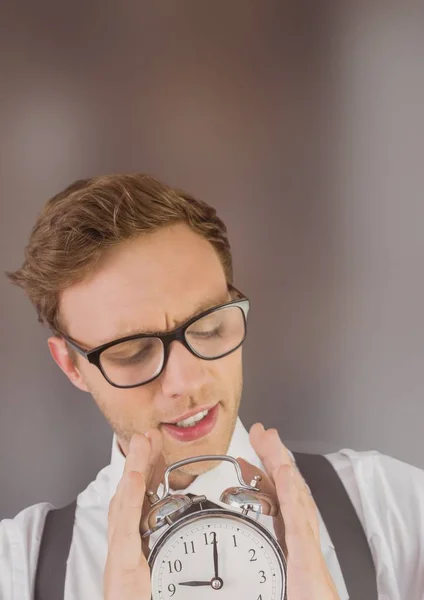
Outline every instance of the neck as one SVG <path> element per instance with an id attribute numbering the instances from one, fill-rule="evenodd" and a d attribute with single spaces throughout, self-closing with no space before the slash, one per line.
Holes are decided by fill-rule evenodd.
<path id="1" fill-rule="evenodd" d="M 173 490 L 183 490 L 189 486 L 196 478 L 197 476 L 188 474 L 181 471 L 173 471 L 169 477 L 170 487 Z"/>

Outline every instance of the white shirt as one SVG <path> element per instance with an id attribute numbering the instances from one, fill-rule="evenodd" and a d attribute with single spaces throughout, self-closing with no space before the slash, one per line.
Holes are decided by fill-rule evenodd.
<path id="1" fill-rule="evenodd" d="M 342 450 L 328 456 L 345 486 L 364 528 L 376 566 L 379 600 L 422 600 L 424 596 L 424 471 L 374 451 L 360 453 L 350 450 Z M 64 600 L 102 600 L 103 573 L 107 552 L 107 518 L 109 505 L 123 472 L 125 459 L 114 439 L 110 464 L 100 471 L 95 480 L 78 496 L 73 537 L 68 560 Z M 46 512 L 53 507 L 47 503 L 40 503 L 24 510 L 13 519 L 0 522 L 0 600 L 32 600 L 39 548 Z M 237 484 L 234 467 L 230 464 L 222 462 L 217 468 L 198 477 L 185 491 L 197 494 L 203 494 L 213 501 L 218 501 L 221 492 L 226 488 Z M 349 599 L 334 548 L 324 524 L 320 518 L 322 552 L 342 600 Z M 247 431 L 238 420 L 228 452 L 229 456 L 240 457 L 261 468 L 261 464 L 250 443 Z"/>

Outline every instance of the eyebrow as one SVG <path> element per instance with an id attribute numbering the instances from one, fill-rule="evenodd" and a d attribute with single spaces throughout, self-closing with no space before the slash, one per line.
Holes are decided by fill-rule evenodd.
<path id="1" fill-rule="evenodd" d="M 111 338 L 96 345 L 99 346 L 114 341 L 135 335 L 149 335 L 153 336 L 162 335 L 174 330 L 199 315 L 208 310 L 230 301 L 228 298 L 228 289 L 225 298 L 211 300 L 210 298 L 200 302 L 190 316 L 177 321 L 173 328 L 170 330 L 156 330 L 125 328 L 118 334 Z"/>

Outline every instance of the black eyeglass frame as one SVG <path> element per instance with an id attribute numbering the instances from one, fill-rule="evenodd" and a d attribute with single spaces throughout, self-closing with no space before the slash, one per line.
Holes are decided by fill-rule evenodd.
<path id="1" fill-rule="evenodd" d="M 209 361 L 222 358 L 234 352 L 244 343 L 247 333 L 247 317 L 250 306 L 250 300 L 232 286 L 229 286 L 229 290 L 238 294 L 239 298 L 208 309 L 193 317 L 177 328 L 170 332 L 162 334 L 135 334 L 105 343 L 90 350 L 86 350 L 70 337 L 60 332 L 59 334 L 71 348 L 86 359 L 90 363 L 98 368 L 108 383 L 114 387 L 121 389 L 127 389 L 144 386 L 158 378 L 165 369 L 169 356 L 170 350 L 170 346 L 174 341 L 178 341 L 192 354 L 198 358 Z M 111 381 L 104 370 L 100 358 L 102 352 L 114 346 L 125 342 L 145 338 L 155 338 L 160 340 L 163 346 L 163 361 L 162 366 L 158 373 L 148 380 L 139 384 L 125 385 L 120 385 Z M 216 357 L 205 357 L 199 354 L 190 346 L 185 337 L 185 331 L 196 321 L 216 311 L 221 310 L 230 306 L 234 306 L 241 309 L 244 321 L 244 335 L 241 341 L 236 347 L 225 353 Z"/>

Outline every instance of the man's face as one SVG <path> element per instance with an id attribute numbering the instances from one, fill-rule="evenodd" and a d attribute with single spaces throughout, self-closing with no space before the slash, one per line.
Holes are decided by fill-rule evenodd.
<path id="1" fill-rule="evenodd" d="M 230 300 L 223 268 L 211 244 L 182 223 L 124 243 L 106 254 L 91 276 L 64 291 L 60 300 L 60 313 L 69 336 L 85 347 L 93 348 L 102 344 L 134 333 L 171 331 L 197 313 Z M 143 433 L 150 428 L 158 428 L 162 433 L 166 465 L 189 456 L 204 454 L 226 454 L 234 428 L 240 401 L 242 385 L 241 348 L 221 359 L 209 361 L 195 357 L 179 342 L 172 343 L 168 362 L 165 369 L 157 379 L 143 386 L 130 389 L 115 388 L 107 382 L 96 366 L 79 356 L 75 364 L 70 361 L 63 340 L 51 337 L 49 345 L 54 358 L 76 386 L 92 394 L 96 402 L 116 433 L 124 451 L 134 431 Z M 205 410 L 214 411 L 205 418 L 214 417 L 208 427 L 195 427 L 200 433 L 192 438 L 184 428 L 181 436 L 166 425 Z M 206 467 L 200 463 L 195 467 L 186 471 L 196 475 Z"/>

